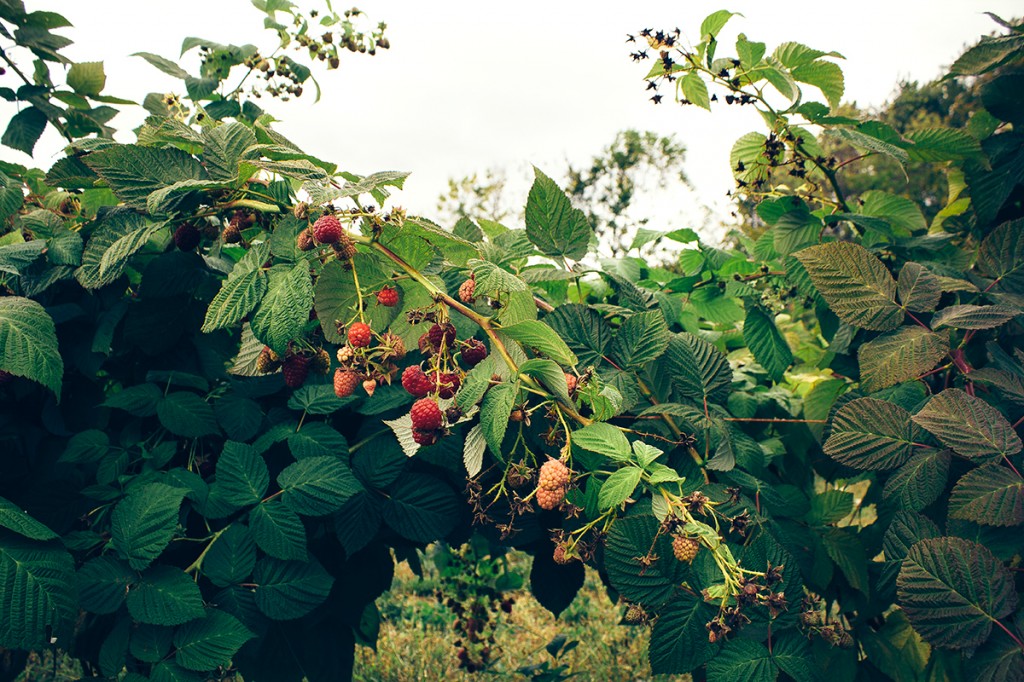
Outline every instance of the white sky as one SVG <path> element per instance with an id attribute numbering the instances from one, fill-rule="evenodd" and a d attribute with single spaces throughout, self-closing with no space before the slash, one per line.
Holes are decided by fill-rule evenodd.
<path id="1" fill-rule="evenodd" d="M 729 52 L 737 31 L 768 44 L 769 51 L 780 42 L 792 40 L 845 54 L 846 100 L 874 106 L 887 100 L 899 79 L 930 81 L 970 42 L 999 27 L 982 13 L 988 10 L 1005 17 L 1021 13 L 1020 3 L 1007 0 L 860 0 L 856 3 L 823 1 L 807 5 L 759 0 L 662 2 L 587 0 L 520 0 L 513 2 L 394 0 L 387 2 L 367 0 L 355 4 L 376 20 L 386 20 L 392 48 L 372 58 L 346 53 L 338 71 L 315 70 L 325 93 L 317 105 L 310 96 L 284 104 L 264 98 L 258 102 L 283 121 L 275 126 L 301 147 L 354 173 L 365 174 L 380 170 L 412 171 L 399 200 L 410 212 L 431 215 L 448 178 L 503 165 L 524 176 L 530 162 L 558 178 L 567 160 L 584 162 L 611 142 L 616 132 L 629 127 L 675 135 L 688 149 L 686 167 L 702 203 L 726 212 L 725 193 L 732 186 L 727 155 L 734 139 L 761 124 L 753 109 L 721 106 L 714 114 L 668 101 L 657 107 L 648 102 L 641 79 L 651 63 L 632 64 L 624 36 L 644 28 L 679 28 L 693 38 L 704 15 L 722 7 L 740 12 L 724 31 L 719 55 Z M 48 0 L 27 0 L 27 8 L 60 11 L 75 25 L 60 32 L 76 41 L 66 52 L 76 61 L 104 60 L 107 74 L 106 93 L 141 101 L 147 92 L 181 90 L 177 82 L 130 54 L 143 50 L 176 59 L 183 37 L 192 35 L 223 43 L 253 43 L 270 51 L 277 37 L 262 29 L 262 15 L 245 0 Z M 50 130 L 36 148 L 36 165 L 47 168 L 58 158 L 62 140 Z M 665 229 L 692 226 L 700 212 L 684 206 L 678 211 L 660 212 Z M 116 118 L 113 125 L 127 132 L 141 121 L 146 112 L 136 107 Z M 29 164 L 25 155 L 3 147 L 0 159 Z M 14 113 L 11 105 L 2 103 L 0 122 Z M 193 51 L 184 64 L 193 73 L 198 60 Z M 673 198 L 659 197 L 659 205 L 671 204 Z"/>

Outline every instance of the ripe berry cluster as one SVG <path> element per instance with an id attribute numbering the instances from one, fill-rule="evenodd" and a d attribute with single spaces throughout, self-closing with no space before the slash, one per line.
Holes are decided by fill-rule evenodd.
<path id="1" fill-rule="evenodd" d="M 377 386 L 385 383 L 390 384 L 398 369 L 397 362 L 406 356 L 406 348 L 400 336 L 389 332 L 377 336 L 369 325 L 364 322 L 354 322 L 343 331 L 348 343 L 337 350 L 338 368 L 335 372 L 333 384 L 335 393 L 340 398 L 351 396 L 360 384 L 368 396 L 372 396 Z"/>
<path id="2" fill-rule="evenodd" d="M 566 491 L 570 478 L 569 469 L 560 460 L 550 459 L 540 467 L 536 495 L 539 507 L 546 510 L 552 510 L 561 505 L 565 498 Z"/>

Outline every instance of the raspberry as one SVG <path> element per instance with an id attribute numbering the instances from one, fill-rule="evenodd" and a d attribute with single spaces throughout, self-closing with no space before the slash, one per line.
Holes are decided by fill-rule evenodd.
<path id="1" fill-rule="evenodd" d="M 230 221 L 224 228 L 222 234 L 222 238 L 225 243 L 232 244 L 237 243 L 241 241 L 241 231 L 240 224 L 242 220 L 242 216 L 239 214 L 235 214 Z"/>
<path id="2" fill-rule="evenodd" d="M 678 561 L 689 563 L 693 561 L 697 554 L 700 547 L 699 543 L 696 539 L 680 535 L 678 535 L 672 540 L 673 553 Z"/>
<path id="3" fill-rule="evenodd" d="M 301 220 L 305 220 L 308 214 L 308 204 L 305 202 L 298 202 L 293 208 L 293 214 L 295 218 Z"/>
<path id="4" fill-rule="evenodd" d="M 174 233 L 174 242 L 177 248 L 182 251 L 193 251 L 199 244 L 201 240 L 201 235 L 198 229 L 190 223 L 182 223 Z"/>
<path id="5" fill-rule="evenodd" d="M 399 360 L 405 357 L 407 351 L 404 342 L 401 337 L 388 331 L 381 338 L 382 345 L 386 347 L 389 351 L 385 357 L 393 357 Z"/>
<path id="6" fill-rule="evenodd" d="M 406 368 L 403 372 L 401 382 L 404 389 L 416 398 L 422 398 L 429 394 L 433 388 L 433 385 L 421 368 L 417 365 L 413 365 Z"/>
<path id="7" fill-rule="evenodd" d="M 268 347 L 265 346 L 258 357 L 256 363 L 256 371 L 264 374 L 276 371 L 280 366 L 280 359 L 278 355 Z"/>
<path id="8" fill-rule="evenodd" d="M 411 409 L 410 413 L 413 429 L 423 431 L 435 431 L 441 428 L 442 422 L 442 413 L 436 401 L 430 398 L 421 398 L 414 403 Z"/>
<path id="9" fill-rule="evenodd" d="M 428 431 L 413 429 L 412 433 L 413 441 L 422 446 L 427 446 L 432 445 L 438 441 L 438 435 L 436 431 Z"/>
<path id="10" fill-rule="evenodd" d="M 647 619 L 647 615 L 641 604 L 630 604 L 625 613 L 622 621 L 627 624 L 641 624 Z"/>
<path id="11" fill-rule="evenodd" d="M 343 232 L 340 222 L 335 216 L 329 214 L 320 217 L 313 225 L 313 234 L 317 242 L 325 244 L 334 244 L 339 241 Z"/>
<path id="12" fill-rule="evenodd" d="M 452 324 L 448 323 L 442 324 L 434 324 L 428 332 L 428 337 L 434 349 L 440 350 L 444 346 L 450 348 L 456 337 L 456 329 Z"/>
<path id="13" fill-rule="evenodd" d="M 538 480 L 538 488 L 548 490 L 564 489 L 569 482 L 570 473 L 567 467 L 560 460 L 552 459 L 548 459 L 540 468 Z"/>
<path id="14" fill-rule="evenodd" d="M 390 286 L 385 286 L 379 291 L 378 291 L 376 296 L 379 304 L 386 307 L 394 307 L 399 302 L 399 295 L 397 289 Z"/>
<path id="15" fill-rule="evenodd" d="M 355 256 L 356 252 L 354 244 L 351 239 L 346 233 L 342 232 L 338 240 L 333 246 L 335 252 L 338 258 L 346 261 L 351 259 Z"/>
<path id="16" fill-rule="evenodd" d="M 337 369 L 334 376 L 333 384 L 335 393 L 340 399 L 352 395 L 356 387 L 360 381 L 359 375 L 353 371 L 345 371 L 341 369 Z"/>
<path id="17" fill-rule="evenodd" d="M 565 497 L 565 488 L 559 488 L 552 490 L 539 488 L 536 494 L 538 505 L 545 510 L 553 510 L 560 506 Z"/>
<path id="18" fill-rule="evenodd" d="M 297 248 L 301 251 L 309 251 L 315 248 L 314 237 L 310 229 L 304 229 L 299 234 L 297 238 Z"/>
<path id="19" fill-rule="evenodd" d="M 576 376 L 568 373 L 565 373 L 566 380 L 568 392 L 571 394 L 576 390 L 578 381 Z"/>
<path id="20" fill-rule="evenodd" d="M 461 355 L 462 359 L 468 366 L 473 367 L 477 365 L 487 357 L 488 353 L 487 347 L 480 341 L 476 339 L 469 339 L 463 347 L 461 351 Z"/>
<path id="21" fill-rule="evenodd" d="M 331 364 L 331 359 L 329 353 L 325 350 L 321 348 L 317 352 L 312 358 L 310 364 L 310 371 L 325 375 L 329 373 Z"/>
<path id="22" fill-rule="evenodd" d="M 553 560 L 556 564 L 563 565 L 569 564 L 572 560 L 572 558 L 569 554 L 567 548 L 564 544 L 559 543 L 555 547 L 553 553 Z"/>
<path id="23" fill-rule="evenodd" d="M 471 303 L 475 301 L 474 295 L 475 291 L 475 280 L 471 278 L 463 282 L 458 289 L 458 295 L 460 300 L 465 303 Z"/>
<path id="24" fill-rule="evenodd" d="M 362 387 L 371 398 L 377 386 L 376 380 L 371 379 L 367 379 L 362 382 Z"/>
<path id="25" fill-rule="evenodd" d="M 363 348 L 369 346 L 372 340 L 372 331 L 368 324 L 361 322 L 356 322 L 350 326 L 347 332 L 347 337 L 350 345 L 355 348 Z"/>
<path id="26" fill-rule="evenodd" d="M 310 367 L 309 367 L 311 358 L 303 355 L 291 355 L 285 359 L 282 368 L 285 382 L 288 387 L 294 389 L 301 387 L 307 379 Z"/>
<path id="27" fill-rule="evenodd" d="M 431 390 L 436 390 L 440 398 L 445 399 L 449 399 L 453 397 L 461 385 L 461 380 L 458 374 L 452 373 L 444 373 L 432 372 L 427 378 L 431 385 Z"/>
<path id="28" fill-rule="evenodd" d="M 337 359 L 339 363 L 344 364 L 350 363 L 353 358 L 354 353 L 352 348 L 348 346 L 344 346 L 339 348 L 336 354 Z"/>
<path id="29" fill-rule="evenodd" d="M 429 334 L 425 332 L 418 338 L 418 349 L 424 356 L 429 357 L 435 353 L 429 338 Z"/>

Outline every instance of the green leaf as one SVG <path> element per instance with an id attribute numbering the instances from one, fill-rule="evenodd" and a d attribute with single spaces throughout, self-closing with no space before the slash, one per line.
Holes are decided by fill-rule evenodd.
<path id="1" fill-rule="evenodd" d="M 10 501 L 0 496 L 0 527 L 5 528 L 31 540 L 45 541 L 57 538 L 57 534 Z"/>
<path id="2" fill-rule="evenodd" d="M 203 573 L 215 586 L 224 587 L 242 582 L 251 575 L 256 561 L 256 546 L 247 526 L 240 523 L 234 523 L 226 529 L 212 542 L 201 564 Z"/>
<path id="3" fill-rule="evenodd" d="M 1024 312 L 1019 309 L 1000 304 L 983 306 L 963 304 L 946 307 L 936 313 L 932 320 L 932 329 L 939 329 L 948 327 L 959 329 L 989 329 L 998 327 L 1020 315 Z"/>
<path id="4" fill-rule="evenodd" d="M 897 283 L 897 288 L 899 299 L 904 307 L 916 312 L 929 312 L 935 310 L 942 293 L 942 284 L 940 279 L 918 263 L 907 262 L 900 271 Z"/>
<path id="5" fill-rule="evenodd" d="M 179 79 L 184 80 L 190 76 L 187 72 L 171 60 L 149 52 L 138 52 L 131 55 L 141 57 L 152 65 L 166 74 Z"/>
<path id="6" fill-rule="evenodd" d="M 92 559 L 81 566 L 76 576 L 80 607 L 95 614 L 108 614 L 116 612 L 124 601 L 130 585 L 138 581 L 138 574 L 124 562 L 110 555 L 104 555 Z"/>
<path id="7" fill-rule="evenodd" d="M 163 225 L 146 222 L 142 222 L 137 228 L 114 241 L 102 254 L 99 264 L 99 277 L 105 280 L 110 280 L 119 276 L 124 270 L 131 256 L 143 248 L 153 235 L 162 229 Z"/>
<path id="8" fill-rule="evenodd" d="M 764 645 L 750 640 L 736 639 L 728 642 L 716 656 L 707 663 L 707 682 L 772 682 L 777 679 L 779 671 L 774 662 L 772 656 Z"/>
<path id="9" fill-rule="evenodd" d="M 708 641 L 706 625 L 716 614 L 715 608 L 697 597 L 687 593 L 681 593 L 659 613 L 659 617 L 652 630 L 649 648 L 651 670 L 652 674 L 679 674 L 693 671 L 713 658 L 720 647 Z"/>
<path id="10" fill-rule="evenodd" d="M 922 435 L 916 425 L 910 421 L 910 413 L 893 403 L 872 398 L 859 398 L 849 402 L 838 411 L 833 420 L 831 433 L 823 448 L 826 454 L 841 463 L 858 469 L 883 470 L 899 467 L 909 460 L 915 453 L 915 443 L 920 440 Z"/>
<path id="11" fill-rule="evenodd" d="M 116 145 L 90 154 L 83 158 L 84 162 L 105 181 L 116 197 L 132 208 L 146 209 L 148 196 L 156 191 L 185 180 L 202 180 L 204 175 L 201 165 L 192 156 L 177 148 L 158 148 L 133 145 Z"/>
<path id="12" fill-rule="evenodd" d="M 289 341 L 300 335 L 309 317 L 309 312 L 313 305 L 313 287 L 307 262 L 303 260 L 290 269 L 278 268 L 271 268 L 268 291 L 250 321 L 253 334 L 266 345 L 283 356 Z"/>
<path id="13" fill-rule="evenodd" d="M 313 415 L 322 415 L 333 414 L 350 403 L 352 399 L 341 399 L 335 394 L 331 385 L 323 384 L 308 384 L 294 390 L 288 401 L 288 408 Z M 328 425 L 318 422 L 312 422 L 306 426 L 326 426 Z M 320 454 L 333 454 L 328 451 Z M 296 433 L 301 433 L 305 428 Z"/>
<path id="14" fill-rule="evenodd" d="M 610 353 L 617 361 L 620 368 L 627 369 L 642 367 L 660 356 L 668 347 L 670 335 L 664 316 L 660 311 L 656 310 L 633 315 L 626 319 L 613 337 Z"/>
<path id="15" fill-rule="evenodd" d="M 204 143 L 203 158 L 204 164 L 211 178 L 215 180 L 233 181 L 239 177 L 239 161 L 246 157 L 245 151 L 257 143 L 256 137 L 247 125 L 236 122 L 221 125 L 204 131 Z"/>
<path id="16" fill-rule="evenodd" d="M 717 36 L 721 31 L 732 16 L 743 16 L 740 14 L 725 10 L 717 10 L 704 18 L 700 27 L 700 41 L 706 41 Z"/>
<path id="17" fill-rule="evenodd" d="M 990 638 L 981 646 L 977 650 L 971 658 L 971 670 L 976 676 L 972 682 L 1007 682 L 1024 679 L 1024 652 L 1016 642 L 1003 632 L 996 632 L 994 636 Z"/>
<path id="18" fill-rule="evenodd" d="M 1024 45 L 1024 39 L 1018 33 L 995 37 L 985 36 L 975 45 L 968 49 L 958 57 L 950 68 L 950 74 L 961 75 L 980 75 L 996 67 L 1017 53 Z"/>
<path id="19" fill-rule="evenodd" d="M 348 450 L 347 439 L 326 423 L 322 422 L 306 422 L 298 432 L 291 433 L 287 438 L 289 449 L 297 460 L 323 456 L 330 456 L 336 458 L 344 456 Z M 334 398 L 333 389 L 329 386 L 325 386 Z"/>
<path id="20" fill-rule="evenodd" d="M 1012 577 L 1000 561 L 984 546 L 956 537 L 924 539 L 912 546 L 902 566 L 897 581 L 899 603 L 916 631 L 931 644 L 956 649 L 975 646 L 985 641 L 991 633 L 993 621 L 1008 615 L 1016 608 L 1017 600 Z"/>
<path id="21" fill-rule="evenodd" d="M 861 195 L 862 204 L 859 209 L 861 214 L 883 219 L 899 232 L 904 231 L 911 234 L 927 230 L 927 222 L 919 206 L 910 199 L 878 190 L 871 190 Z"/>
<path id="22" fill-rule="evenodd" d="M 584 366 L 591 365 L 598 366 L 602 361 L 604 355 L 614 336 L 613 330 L 597 311 L 584 305 L 576 304 L 558 306 L 555 310 L 543 319 L 564 341 L 578 358 L 576 364 Z"/>
<path id="23" fill-rule="evenodd" d="M 664 535 L 658 537 L 659 521 L 652 515 L 635 514 L 616 519 L 611 526 L 605 548 L 605 565 L 611 584 L 623 597 L 642 604 L 648 608 L 657 609 L 675 599 L 679 591 L 678 587 L 686 576 L 689 569 L 687 565 L 673 561 L 657 561 L 647 568 L 639 560 L 655 546 L 654 550 L 659 556 L 670 557 L 672 552 L 671 541 Z"/>
<path id="24" fill-rule="evenodd" d="M 349 498 L 362 490 L 361 485 L 344 462 L 336 456 L 323 456 L 303 459 L 288 466 L 278 475 L 278 483 L 283 492 L 283 503 L 297 513 L 308 516 L 323 516 L 338 510 Z"/>
<path id="25" fill-rule="evenodd" d="M 949 351 L 949 343 L 947 338 L 916 325 L 902 327 L 894 331 L 883 334 L 861 346 L 858 351 L 861 375 L 861 387 L 866 392 L 872 393 L 906 381 L 913 380 L 931 370 Z"/>
<path id="26" fill-rule="evenodd" d="M 830 242 L 799 251 L 795 256 L 805 267 L 815 286 L 837 316 L 846 323 L 866 329 L 881 331 L 888 331 L 900 326 L 903 320 L 903 312 L 895 303 L 896 283 L 884 264 L 862 246 L 848 242 Z"/>
<path id="27" fill-rule="evenodd" d="M 569 395 L 566 375 L 563 369 L 552 360 L 534 358 L 523 363 L 519 366 L 520 374 L 532 377 L 539 380 L 551 393 L 565 404 L 572 405 L 572 401 Z"/>
<path id="28" fill-rule="evenodd" d="M 911 160 L 934 163 L 948 161 L 956 161 L 968 158 L 981 156 L 983 152 L 979 141 L 963 130 L 948 128 L 923 128 L 909 131 L 904 135 L 914 144 L 907 149 Z"/>
<path id="29" fill-rule="evenodd" d="M 960 455 L 970 458 L 983 458 L 998 455 L 1008 456 L 1020 452 L 1024 446 L 1012 427 L 999 411 L 981 399 L 971 396 L 959 389 L 950 388 L 933 397 L 923 409 L 912 417 L 914 421 Z"/>
<path id="30" fill-rule="evenodd" d="M 265 494 L 269 485 L 269 473 L 265 462 L 252 446 L 232 441 L 227 441 L 216 463 L 216 483 L 221 497 L 227 502 L 238 507 L 242 507 L 259 503 Z"/>
<path id="31" fill-rule="evenodd" d="M 187 490 L 160 483 L 149 483 L 131 488 L 125 498 L 118 503 L 111 516 L 111 540 L 120 555 L 136 570 L 144 569 L 163 552 L 173 537 L 178 524 L 178 510 Z"/>
<path id="32" fill-rule="evenodd" d="M 163 398 L 163 391 L 153 383 L 146 383 L 133 386 L 129 386 L 107 398 L 102 404 L 102 406 L 123 410 L 135 416 L 152 416 L 156 414 L 157 406 Z M 108 444 L 109 439 L 105 439 Z"/>
<path id="33" fill-rule="evenodd" d="M 502 455 L 501 447 L 508 425 L 509 419 L 518 391 L 516 385 L 506 382 L 491 387 L 484 396 L 480 414 L 480 424 L 485 438 L 493 454 L 501 460 Z"/>
<path id="34" fill-rule="evenodd" d="M 463 453 L 463 462 L 469 478 L 473 478 L 477 476 L 482 469 L 484 456 L 487 446 L 486 440 L 483 435 L 482 429 L 478 423 L 471 428 L 465 438 Z"/>
<path id="35" fill-rule="evenodd" d="M 100 288 L 113 282 L 121 275 L 122 269 L 111 267 L 110 260 L 106 269 L 102 269 L 104 255 L 115 243 L 145 226 L 146 218 L 140 214 L 124 210 L 115 210 L 104 219 L 98 230 L 94 231 L 86 246 L 82 255 L 82 265 L 75 272 L 76 277 L 83 287 L 90 289 Z M 126 266 L 128 261 L 123 259 L 121 265 Z"/>
<path id="36" fill-rule="evenodd" d="M 129 613 L 137 622 L 155 625 L 170 626 L 179 625 L 203 616 L 204 612 L 202 595 L 195 581 L 180 569 L 169 565 L 156 565 L 145 572 L 137 584 L 133 585 L 127 595 L 127 605 Z"/>
<path id="37" fill-rule="evenodd" d="M 886 127 L 881 129 L 861 124 L 856 127 L 834 127 L 826 129 L 828 133 L 842 139 L 857 148 L 871 152 L 883 154 L 902 164 L 909 162 L 909 154 L 902 147 L 902 140 L 897 137 L 894 141 L 889 134 L 891 128 Z"/>
<path id="38" fill-rule="evenodd" d="M 292 620 L 304 616 L 325 601 L 335 580 L 319 563 L 313 560 L 307 562 L 285 561 L 266 556 L 257 563 L 253 579 L 258 586 L 255 591 L 256 606 L 267 616 L 275 620 Z"/>
<path id="39" fill-rule="evenodd" d="M 525 214 L 526 231 L 529 239 L 542 253 L 549 256 L 579 260 L 587 253 L 590 238 L 593 232 L 582 211 L 572 206 L 569 199 L 556 183 L 535 167 L 535 179 L 528 196 Z"/>
<path id="40" fill-rule="evenodd" d="M 191 438 L 197 438 L 220 433 L 212 406 L 194 393 L 180 391 L 171 393 L 157 404 L 157 415 L 162 425 L 176 435 Z"/>
<path id="41" fill-rule="evenodd" d="M 837 490 L 827 490 L 810 497 L 811 508 L 806 517 L 807 522 L 811 525 L 825 526 L 838 522 L 848 515 L 853 510 L 854 496 L 852 492 Z"/>
<path id="42" fill-rule="evenodd" d="M 793 355 L 785 339 L 779 331 L 773 319 L 761 308 L 757 306 L 752 306 L 748 308 L 743 328 L 743 337 L 758 363 L 762 365 L 776 383 L 781 382 L 785 372 L 793 361 Z"/>
<path id="43" fill-rule="evenodd" d="M 617 507 L 628 499 L 633 493 L 641 478 L 643 470 L 635 466 L 626 466 L 616 471 L 606 479 L 599 491 L 598 500 L 599 508 L 603 511 Z"/>
<path id="44" fill-rule="evenodd" d="M 863 545 L 857 535 L 848 528 L 829 528 L 822 536 L 822 542 L 827 553 L 853 588 L 867 595 L 869 582 L 868 575 L 868 559 Z"/>
<path id="45" fill-rule="evenodd" d="M 48 120 L 46 115 L 38 108 L 31 106 L 22 109 L 12 116 L 0 141 L 3 145 L 23 152 L 31 156 L 35 145 L 45 130 Z"/>
<path id="46" fill-rule="evenodd" d="M 951 493 L 949 503 L 950 517 L 964 519 L 987 525 L 1000 526 L 1014 526 L 1024 523 L 1024 480 L 1010 469 L 999 464 L 988 464 L 972 470 L 959 479 Z"/>
<path id="47" fill-rule="evenodd" d="M 625 461 L 629 459 L 631 450 L 629 442 L 621 429 L 606 423 L 600 422 L 590 424 L 572 433 L 572 443 L 580 448 L 601 454 L 618 461 Z"/>
<path id="48" fill-rule="evenodd" d="M 1021 232 L 1024 228 L 1024 218 L 1002 223 L 986 236 L 979 249 L 976 264 L 977 269 L 984 275 L 996 280 L 997 290 L 1019 293 L 1024 292 L 1024 240 L 1020 239 Z"/>
<path id="49" fill-rule="evenodd" d="M 781 670 L 798 682 L 816 682 L 819 676 L 818 669 L 811 648 L 806 638 L 794 631 L 787 631 L 780 634 L 773 642 L 772 659 L 778 667 Z"/>
<path id="50" fill-rule="evenodd" d="M 553 329 L 543 322 L 534 320 L 527 320 L 502 329 L 503 333 L 521 343 L 526 347 L 533 348 L 563 366 L 575 366 L 579 361 L 576 356 L 562 339 Z"/>
<path id="51" fill-rule="evenodd" d="M 215 413 L 219 423 L 229 438 L 239 441 L 252 440 L 259 432 L 264 416 L 259 404 L 251 399 L 229 395 L 218 400 L 214 405 Z"/>
<path id="52" fill-rule="evenodd" d="M 0 297 L 0 369 L 16 376 L 24 377 L 40 383 L 52 391 L 60 399 L 64 366 L 58 347 L 55 327 L 52 318 L 40 304 L 27 298 L 12 296 Z"/>
<path id="53" fill-rule="evenodd" d="M 425 543 L 443 539 L 451 532 L 459 518 L 459 501 L 452 489 L 439 479 L 422 474 L 405 474 L 398 479 L 388 492 L 390 496 L 382 510 L 384 519 L 389 526 L 400 535 L 415 542 Z"/>
<path id="54" fill-rule="evenodd" d="M 184 668 L 197 671 L 208 671 L 219 667 L 228 665 L 231 659 L 244 643 L 256 636 L 236 618 L 218 609 L 209 609 L 204 617 L 179 627 L 174 634 L 175 661 Z"/>
<path id="55" fill-rule="evenodd" d="M 0 272 L 5 272 L 18 276 L 22 275 L 22 271 L 33 263 L 47 249 L 47 241 L 40 239 L 36 239 L 31 241 L 11 244 L 0 247 Z"/>
<path id="56" fill-rule="evenodd" d="M 839 53 L 821 51 L 796 42 L 784 42 L 779 45 L 773 53 L 776 59 L 784 66 L 791 69 L 810 63 L 824 56 L 837 57 L 842 57 Z"/>
<path id="57" fill-rule="evenodd" d="M 221 288 L 210 303 L 201 331 L 207 333 L 234 325 L 248 315 L 263 298 L 267 290 L 267 276 L 262 270 L 254 269 L 223 280 Z"/>
<path id="58" fill-rule="evenodd" d="M 66 82 L 77 94 L 90 97 L 99 95 L 105 86 L 106 78 L 102 62 L 75 62 L 68 71 L 66 78 Z"/>
<path id="59" fill-rule="evenodd" d="M 945 488 L 951 456 L 950 451 L 933 448 L 920 448 L 915 451 L 910 460 L 890 476 L 883 489 L 883 498 L 894 503 L 900 508 L 913 511 L 920 511 L 936 500 Z"/>
<path id="60" fill-rule="evenodd" d="M 255 506 L 249 513 L 249 525 L 253 538 L 259 548 L 271 556 L 284 560 L 303 561 L 307 559 L 307 544 L 305 527 L 297 514 L 277 499 Z"/>
<path id="61" fill-rule="evenodd" d="M 78 609 L 75 592 L 74 561 L 59 543 L 40 543 L 12 534 L 0 533 L 0 646 L 17 649 L 41 649 L 53 645 L 50 636 L 57 636 L 57 645 L 71 645 L 70 635 Z"/>
<path id="62" fill-rule="evenodd" d="M 845 88 L 844 76 L 841 68 L 833 62 L 821 61 L 813 61 L 790 69 L 792 76 L 796 81 L 816 86 L 825 96 L 831 109 L 835 110 L 840 104 Z"/>
<path id="63" fill-rule="evenodd" d="M 711 110 L 709 96 L 707 86 L 699 74 L 694 71 L 690 71 L 681 79 L 681 86 L 684 98 L 690 102 L 700 107 L 709 111 Z"/>
<path id="64" fill-rule="evenodd" d="M 692 334 L 684 332 L 673 336 L 664 355 L 665 369 L 675 386 L 687 397 L 700 402 L 706 399 L 713 402 L 720 402 L 726 400 L 732 381 L 732 369 L 726 357 L 707 341 Z"/>

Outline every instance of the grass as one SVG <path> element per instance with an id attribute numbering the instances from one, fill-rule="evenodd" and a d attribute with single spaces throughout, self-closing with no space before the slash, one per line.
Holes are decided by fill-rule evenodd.
<path id="1" fill-rule="evenodd" d="M 392 589 L 376 601 L 382 617 L 376 653 L 365 647 L 357 647 L 354 679 L 364 682 L 407 682 L 444 679 L 448 682 L 488 679 L 530 679 L 515 672 L 520 666 L 552 661 L 544 646 L 559 634 L 579 642 L 579 646 L 562 656 L 559 662 L 568 666 L 574 680 L 685 680 L 688 676 L 652 676 L 647 658 L 648 627 L 619 625 L 623 609 L 610 601 L 596 573 L 588 567 L 584 586 L 571 604 L 557 620 L 531 596 L 527 588 L 514 592 L 515 602 L 511 615 L 501 614 L 495 635 L 502 653 L 489 670 L 473 676 L 458 669 L 453 642 L 455 636 L 450 627 L 453 617 L 434 597 L 436 578 L 428 571 L 421 580 L 403 563 L 397 567 Z M 529 558 L 518 554 L 513 561 L 522 575 L 529 574 Z"/>

